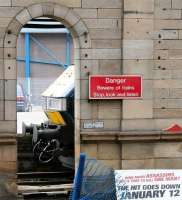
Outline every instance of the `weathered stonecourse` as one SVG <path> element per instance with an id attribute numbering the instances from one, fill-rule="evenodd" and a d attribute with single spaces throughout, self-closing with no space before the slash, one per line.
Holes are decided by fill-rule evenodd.
<path id="1" fill-rule="evenodd" d="M 182 168 L 182 151 L 181 134 L 163 132 L 162 130 L 174 123 L 182 125 L 182 33 L 182 1 L 178 0 L 65 0 L 0 0 L 0 134 L 0 173 L 15 174 L 17 161 L 16 150 L 16 83 L 17 75 L 16 56 L 17 38 L 21 28 L 31 19 L 43 16 L 51 17 L 63 23 L 71 32 L 74 43 L 74 63 L 76 67 L 75 110 L 75 155 L 77 159 L 81 151 L 117 169 L 145 168 Z M 142 98 L 106 100 L 89 100 L 89 75 L 142 75 Z M 0 198 L 6 196 L 3 189 Z"/>

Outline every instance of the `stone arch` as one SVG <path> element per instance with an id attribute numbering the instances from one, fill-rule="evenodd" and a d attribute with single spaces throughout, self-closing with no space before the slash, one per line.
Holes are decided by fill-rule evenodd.
<path id="1" fill-rule="evenodd" d="M 53 3 L 40 3 L 38 4 L 34 4 L 24 8 L 17 14 L 9 24 L 6 31 L 4 39 L 4 76 L 5 82 L 9 81 L 13 83 L 9 89 L 16 91 L 16 81 L 17 77 L 16 68 L 16 57 L 17 51 L 16 53 L 17 40 L 19 33 L 22 27 L 29 21 L 34 18 L 45 16 L 50 17 L 62 22 L 70 31 L 73 38 L 74 46 L 74 63 L 76 66 L 76 79 L 75 102 L 75 108 L 76 112 L 75 119 L 75 153 L 76 159 L 79 155 L 80 151 L 80 90 L 80 61 L 79 63 L 80 55 L 80 48 L 91 48 L 91 41 L 89 36 L 87 27 L 79 16 L 70 8 Z M 16 121 L 16 94 L 13 95 L 11 101 L 5 100 L 5 120 Z M 10 105 L 11 109 L 11 113 L 8 114 L 8 109 L 7 109 Z M 5 93 L 8 88 L 5 87 Z"/>

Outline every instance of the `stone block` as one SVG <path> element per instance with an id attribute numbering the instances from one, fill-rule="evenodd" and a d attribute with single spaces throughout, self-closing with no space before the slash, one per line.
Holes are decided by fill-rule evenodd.
<path id="1" fill-rule="evenodd" d="M 39 3 L 50 2 L 50 0 L 30 0 L 32 1 L 28 0 L 12 0 L 12 6 L 19 6 L 24 7 L 30 5 Z M 51 0 L 51 3 L 57 3 L 64 6 L 71 7 L 81 7 L 81 0 L 68 0 L 70 1 L 66 0 Z"/>
<path id="2" fill-rule="evenodd" d="M 54 16 L 58 17 L 62 19 L 64 19 L 66 15 L 68 12 L 69 8 L 65 7 L 66 6 L 55 5 L 54 8 Z"/>
<path id="3" fill-rule="evenodd" d="M 6 79 L 5 82 L 5 100 L 16 100 L 16 95 L 17 97 L 16 90 L 16 82 L 18 81 L 14 80 L 10 80 Z"/>
<path id="4" fill-rule="evenodd" d="M 4 100 L 4 80 L 1 80 L 0 78 L 0 100 Z"/>
<path id="5" fill-rule="evenodd" d="M 171 0 L 155 0 L 155 7 L 158 7 L 166 9 L 167 8 L 171 8 Z"/>
<path id="6" fill-rule="evenodd" d="M 156 159 L 157 158 L 170 158 L 168 157 L 174 158 L 178 158 L 182 157 L 182 143 L 180 142 L 163 142 L 159 143 L 155 143 L 154 154 Z"/>
<path id="7" fill-rule="evenodd" d="M 85 154 L 91 158 L 93 158 L 97 159 L 98 157 L 98 153 L 97 149 L 98 147 L 97 146 L 99 145 L 95 144 L 81 144 L 81 152 L 87 153 Z"/>
<path id="8" fill-rule="evenodd" d="M 154 45 L 155 49 L 182 49 L 182 41 L 180 40 L 156 40 L 155 42 L 154 40 Z"/>
<path id="9" fill-rule="evenodd" d="M 76 66 L 75 71 L 75 75 L 76 79 L 78 79 L 79 81 L 80 77 L 80 70 L 81 68 L 80 63 L 81 63 L 79 59 L 75 60 L 74 58 L 74 65 Z"/>
<path id="10" fill-rule="evenodd" d="M 11 17 L 1 17 L 0 20 L 0 27 L 2 27 L 6 28 L 8 24 L 9 24 L 12 19 Z"/>
<path id="11" fill-rule="evenodd" d="M 121 74 L 122 69 L 121 68 L 121 60 L 99 60 L 99 74 L 105 74 L 105 75 L 107 74 L 112 75 L 110 74 L 114 75 L 118 75 Z"/>
<path id="12" fill-rule="evenodd" d="M 15 133 L 15 135 L 17 131 L 16 124 L 17 124 L 16 120 L 12 121 L 6 121 L 2 120 L 4 121 L 0 121 L 0 133 Z"/>
<path id="13" fill-rule="evenodd" d="M 154 79 L 171 79 L 172 78 L 172 74 L 171 70 L 165 70 L 159 69 L 161 70 L 154 70 Z"/>
<path id="14" fill-rule="evenodd" d="M 161 68 L 168 70 L 181 70 L 182 60 L 176 60 L 172 59 L 174 60 L 155 60 L 154 63 L 154 69 L 163 69 Z"/>
<path id="15" fill-rule="evenodd" d="M 179 30 L 179 39 L 182 39 L 182 30 Z"/>
<path id="16" fill-rule="evenodd" d="M 150 39 L 153 31 L 153 19 L 124 19 L 124 31 L 123 35 L 124 39 L 138 40 L 146 39 Z"/>
<path id="17" fill-rule="evenodd" d="M 169 59 L 182 59 L 182 49 L 172 49 L 174 50 L 170 50 L 169 49 L 168 54 Z"/>
<path id="18" fill-rule="evenodd" d="M 67 23 L 68 23 L 70 27 L 74 26 L 80 19 L 79 15 L 76 14 L 73 10 L 69 9 L 69 10 L 64 18 L 64 19 L 66 22 Z"/>
<path id="19" fill-rule="evenodd" d="M 75 80 L 75 90 L 76 88 L 75 93 L 75 100 L 80 100 L 81 91 L 80 88 L 80 80 Z"/>
<path id="20" fill-rule="evenodd" d="M 182 70 L 172 70 L 172 72 L 170 73 L 172 73 L 171 77 L 174 79 L 181 79 L 182 77 Z"/>
<path id="21" fill-rule="evenodd" d="M 122 159 L 127 160 L 138 159 L 136 160 L 145 159 L 154 158 L 154 144 L 152 143 L 129 143 L 125 144 L 122 144 Z"/>
<path id="22" fill-rule="evenodd" d="M 117 59 L 121 59 L 121 49 L 81 49 L 81 59 L 95 59 L 93 60 L 100 59 L 112 59 L 110 60 L 115 59 L 113 60 Z"/>
<path id="23" fill-rule="evenodd" d="M 80 49 L 76 48 L 74 50 L 74 62 L 76 60 L 80 60 Z"/>
<path id="24" fill-rule="evenodd" d="M 159 109 L 167 108 L 167 100 L 165 99 L 156 99 L 158 98 L 154 99 L 153 106 L 155 108 L 161 108 Z"/>
<path id="25" fill-rule="evenodd" d="M 0 161 L 0 171 L 3 172 L 12 172 L 16 173 L 17 169 L 17 167 L 16 162 L 12 161 L 14 162 L 9 161 L 11 162 L 7 161 Z M 2 197 L 1 195 L 0 198 L 4 198 L 2 199 L 5 200 L 11 200 L 9 199 L 13 197 L 12 196 L 10 197 L 8 196 L 7 191 L 5 192 L 7 196 L 7 199 L 5 199 L 5 196 Z M 14 200 L 16 199 L 11 199 Z"/>
<path id="26" fill-rule="evenodd" d="M 0 149 L 0 153 L 2 157 L 1 156 L 1 161 L 12 161 L 10 162 L 18 160 L 17 159 L 17 147 L 14 145 L 5 145 L 7 146 L 2 146 Z"/>
<path id="27" fill-rule="evenodd" d="M 78 8 L 74 8 L 74 10 L 77 14 L 78 15 L 82 18 L 97 18 L 97 9 L 90 9 Z"/>
<path id="28" fill-rule="evenodd" d="M 5 101 L 5 120 L 16 120 L 17 119 L 16 110 L 16 101 Z"/>
<path id="29" fill-rule="evenodd" d="M 96 0 L 89 1 L 91 0 L 82 0 L 82 7 L 85 8 L 121 8 L 122 4 L 123 3 L 119 0 L 104 0 L 100 1 Z"/>
<path id="30" fill-rule="evenodd" d="M 74 26 L 77 28 L 78 28 L 78 30 L 77 34 L 75 35 L 81 34 L 78 38 L 79 44 L 78 42 L 78 47 L 83 48 L 90 48 L 92 47 L 91 40 L 90 36 L 87 34 L 86 34 L 88 31 L 85 26 L 84 24 L 82 30 L 81 27 L 79 29 L 78 27 L 81 25 L 82 24 L 83 24 L 83 22 L 79 21 L 82 23 L 80 24 L 81 23 L 78 23 Z"/>
<path id="31" fill-rule="evenodd" d="M 111 19 L 112 18 L 117 19 L 121 19 L 122 15 L 122 10 L 117 8 L 115 9 L 106 9 L 100 8 L 102 9 L 98 9 L 98 18 L 107 18 Z M 92 18 L 94 17 L 89 17 Z"/>
<path id="32" fill-rule="evenodd" d="M 154 159 L 144 159 L 142 160 L 122 160 L 122 169 L 152 169 L 156 168 L 154 166 Z"/>
<path id="33" fill-rule="evenodd" d="M 182 108 L 182 99 L 178 98 L 179 99 L 166 99 L 167 103 L 167 108 Z"/>
<path id="34" fill-rule="evenodd" d="M 157 130 L 161 130 L 166 128 L 172 125 L 173 123 L 174 125 L 174 122 L 180 125 L 181 126 L 182 126 L 182 122 L 181 118 L 174 118 L 168 119 L 170 118 L 166 119 L 155 119 L 155 126 Z"/>
<path id="35" fill-rule="evenodd" d="M 101 160 L 120 160 L 121 156 L 121 149 L 120 144 L 108 143 L 99 143 L 98 146 L 98 159 Z"/>
<path id="36" fill-rule="evenodd" d="M 153 41 L 151 40 L 123 40 L 123 59 L 153 59 Z"/>
<path id="37" fill-rule="evenodd" d="M 120 164 L 121 166 L 121 161 L 119 160 L 98 160 L 104 165 L 110 167 L 116 170 L 118 169 L 122 169 L 121 168 Z"/>
<path id="38" fill-rule="evenodd" d="M 123 100 L 123 119 L 129 119 L 146 118 L 152 118 L 153 116 L 153 101 L 151 100 L 131 100 L 133 101 L 127 100 Z"/>
<path id="39" fill-rule="evenodd" d="M 3 59 L 3 48 L 0 48 L 0 59 Z"/>
<path id="40" fill-rule="evenodd" d="M 142 98 L 145 99 L 152 99 L 153 97 L 153 81 L 151 80 L 143 80 L 142 83 L 142 88 L 143 86 L 142 91 Z"/>
<path id="41" fill-rule="evenodd" d="M 137 18 L 139 19 L 144 18 L 148 19 L 151 18 L 151 19 L 153 18 L 154 4 L 154 0 L 149 1 L 147 0 L 137 0 L 134 4 L 132 0 L 124 0 L 124 18 L 134 18 L 132 19 Z"/>
<path id="42" fill-rule="evenodd" d="M 73 28 L 75 32 L 76 30 L 76 34 L 79 36 L 83 35 L 84 37 L 82 38 L 86 40 L 83 41 L 87 40 L 88 42 L 88 37 L 87 39 L 88 36 L 87 35 L 88 31 L 85 25 L 82 21 L 80 21 L 74 25 Z"/>
<path id="43" fill-rule="evenodd" d="M 182 85 L 182 80 L 178 79 L 174 80 L 176 79 L 168 79 L 164 80 L 155 80 L 153 85 L 155 89 L 156 88 L 180 88 L 181 83 Z"/>
<path id="44" fill-rule="evenodd" d="M 4 47 L 7 48 L 7 47 L 10 48 L 15 48 L 17 45 L 17 36 L 12 34 L 6 34 L 5 36 L 4 43 Z"/>
<path id="45" fill-rule="evenodd" d="M 155 18 L 158 19 L 181 19 L 181 11 L 179 10 L 165 9 L 159 8 L 155 8 Z"/>
<path id="46" fill-rule="evenodd" d="M 153 13 L 154 9 L 154 0 L 149 0 L 151 1 L 145 0 L 136 0 L 136 1 L 134 4 L 132 0 L 124 0 L 124 11 L 129 11 L 132 13 L 135 13 L 131 11 L 137 11 L 137 13 Z"/>
<path id="47" fill-rule="evenodd" d="M 16 48 L 4 48 L 4 59 L 16 59 L 16 57 L 17 53 Z"/>
<path id="48" fill-rule="evenodd" d="M 121 34 L 121 29 L 90 29 L 89 32 L 92 40 L 93 39 L 121 39 L 122 33 Z"/>
<path id="49" fill-rule="evenodd" d="M 81 101 L 80 109 L 81 111 L 80 110 L 81 114 L 81 119 L 93 119 L 95 115 L 96 117 L 97 115 L 97 111 L 98 113 L 97 108 L 97 104 L 93 103 L 95 102 L 89 102 L 88 104 L 88 101 L 84 100 Z"/>
<path id="50" fill-rule="evenodd" d="M 155 121 L 152 119 L 123 119 L 121 122 L 121 126 L 123 131 L 135 131 L 137 130 L 142 131 L 140 130 L 144 131 L 151 130 L 156 130 L 155 125 Z"/>
<path id="51" fill-rule="evenodd" d="M 11 0 L 9 0 L 3 1 L 5 0 L 0 0 L 0 6 L 3 6 L 1 7 L 6 6 L 11 6 Z"/>
<path id="52" fill-rule="evenodd" d="M 95 19 L 91 18 L 93 19 L 84 19 L 84 21 L 86 24 L 88 28 L 95 29 L 100 29 L 98 28 L 105 29 L 112 29 L 112 28 L 114 29 L 121 28 L 121 20 L 119 19 Z"/>
<path id="53" fill-rule="evenodd" d="M 0 59 L 0 79 L 4 79 L 4 64 L 3 59 Z"/>
<path id="54" fill-rule="evenodd" d="M 182 116 L 182 109 L 169 109 L 171 108 L 167 109 L 169 108 L 165 109 L 167 108 L 163 109 L 158 108 L 154 109 L 154 118 L 164 118 L 162 119 L 169 118 L 181 118 Z"/>
<path id="55" fill-rule="evenodd" d="M 75 118 L 80 119 L 80 100 L 79 99 L 75 99 Z"/>
<path id="56" fill-rule="evenodd" d="M 155 59 L 158 60 L 156 59 L 161 60 L 167 60 L 169 57 L 169 51 L 167 50 L 155 50 L 154 53 L 154 59 Z"/>
<path id="57" fill-rule="evenodd" d="M 156 88 L 153 90 L 153 94 L 154 98 L 158 99 L 159 98 L 160 99 L 169 98 L 169 96 L 173 96 L 172 93 L 172 91 L 170 89 L 166 88 Z M 182 89 L 181 91 L 181 96 L 182 94 Z"/>
<path id="58" fill-rule="evenodd" d="M 17 77 L 17 73 L 16 60 L 14 59 L 5 59 L 4 62 L 4 67 L 5 79 L 16 79 Z"/>
<path id="59" fill-rule="evenodd" d="M 89 87 L 88 80 L 80 80 L 80 94 L 81 92 L 80 98 L 83 99 L 88 100 L 89 98 Z"/>
<path id="60" fill-rule="evenodd" d="M 175 9 L 182 9 L 182 2 L 179 0 L 172 0 L 172 8 Z"/>
<path id="61" fill-rule="evenodd" d="M 19 33 L 22 27 L 22 24 L 18 21 L 15 19 L 13 19 L 9 25 L 7 30 L 7 34 L 10 34 L 19 35 Z"/>
<path id="62" fill-rule="evenodd" d="M 103 49 L 106 48 L 106 49 L 109 48 L 113 49 L 115 48 L 117 49 L 121 47 L 122 43 L 122 41 L 117 39 L 110 40 L 106 39 L 105 40 L 101 39 L 103 40 L 95 39 L 97 40 L 92 40 L 92 48 L 96 48 L 94 49 L 99 48 Z"/>
<path id="63" fill-rule="evenodd" d="M 45 16 L 53 16 L 54 14 L 54 4 L 50 3 L 42 3 L 42 8 L 44 17 Z"/>
<path id="64" fill-rule="evenodd" d="M 166 30 L 171 29 L 182 29 L 182 20 L 174 20 L 168 19 L 170 20 L 155 20 L 155 30 L 168 29 Z"/>
<path id="65" fill-rule="evenodd" d="M 89 74 L 91 75 L 98 74 L 99 72 L 99 61 L 97 60 L 81 60 L 81 64 L 80 75 L 81 78 L 88 79 Z"/>
<path id="66" fill-rule="evenodd" d="M 180 34 L 180 31 L 176 30 L 161 30 L 159 31 L 154 31 L 152 35 L 152 38 L 154 39 L 158 39 L 169 40 L 167 39 L 171 40 L 174 39 L 178 39 L 178 31 Z"/>
<path id="67" fill-rule="evenodd" d="M 34 4 L 32 5 L 27 8 L 32 18 L 40 17 L 43 16 L 43 12 L 42 5 L 40 4 Z"/>
<path id="68" fill-rule="evenodd" d="M 181 169 L 182 167 L 181 158 L 162 158 L 158 159 L 155 159 L 154 164 L 155 168 L 158 169 Z"/>
<path id="69" fill-rule="evenodd" d="M 2 7 L 4 6 L 0 7 L 0 17 L 5 18 L 11 18 L 15 17 L 16 14 L 19 13 L 22 8 L 18 7 Z"/>
<path id="70" fill-rule="evenodd" d="M 0 120 L 4 120 L 4 101 L 2 100 L 0 100 Z"/>
<path id="71" fill-rule="evenodd" d="M 33 18 L 31 16 L 27 9 L 25 9 L 23 10 L 19 13 L 18 14 L 16 17 L 17 21 L 19 21 L 23 26 L 25 24 Z"/>
<path id="72" fill-rule="evenodd" d="M 172 89 L 169 89 L 170 98 L 182 98 L 182 89 L 180 88 L 176 88 Z M 167 97 L 168 97 L 168 96 L 167 95 Z"/>
<path id="73" fill-rule="evenodd" d="M 103 119 L 105 120 L 99 119 L 104 122 L 104 130 L 108 131 L 112 130 L 110 131 L 121 131 L 121 121 L 119 118 L 117 119 L 112 120 L 114 119 Z"/>
<path id="74" fill-rule="evenodd" d="M 120 101 L 112 102 L 108 102 L 110 101 L 106 102 L 99 103 L 98 108 L 98 118 L 101 119 L 118 119 L 118 121 L 121 117 L 121 103 Z"/>
<path id="75" fill-rule="evenodd" d="M 153 77 L 153 64 L 154 66 L 153 60 L 140 60 L 134 59 L 136 60 L 123 60 L 123 64 L 122 71 L 123 69 L 123 74 L 132 74 L 130 75 L 135 74 L 142 75 L 142 78 L 145 79 L 152 79 Z"/>

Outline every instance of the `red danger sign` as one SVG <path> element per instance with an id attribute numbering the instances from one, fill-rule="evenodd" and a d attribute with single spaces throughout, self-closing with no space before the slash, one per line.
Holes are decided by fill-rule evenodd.
<path id="1" fill-rule="evenodd" d="M 135 75 L 92 75 L 90 76 L 89 77 L 89 99 L 132 99 L 141 98 L 142 96 L 142 80 L 141 76 Z"/>

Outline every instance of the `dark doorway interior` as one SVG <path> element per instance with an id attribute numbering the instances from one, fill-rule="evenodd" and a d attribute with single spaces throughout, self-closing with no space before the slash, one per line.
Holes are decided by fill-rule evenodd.
<path id="1" fill-rule="evenodd" d="M 63 24 L 51 18 L 43 17 L 41 18 L 33 19 L 24 26 L 21 31 L 17 43 L 17 117 L 18 163 L 17 173 L 18 179 L 18 185 L 23 186 L 40 186 L 53 185 L 68 184 L 73 182 L 74 170 L 74 87 L 73 83 L 74 75 L 74 68 L 71 64 L 73 60 L 73 44 L 71 36 L 68 30 Z M 57 86 L 63 84 L 71 85 L 71 87 L 65 87 L 55 90 Z M 63 91 L 61 94 L 55 91 Z M 30 198 L 33 193 L 29 192 Z M 24 198 L 29 198 L 24 194 Z M 35 195 L 33 198 L 36 199 Z"/>

